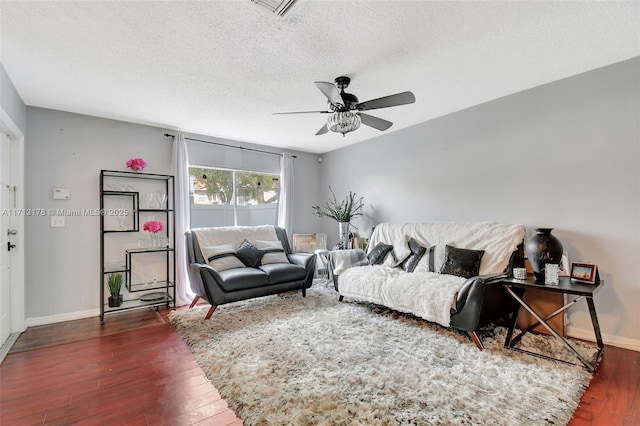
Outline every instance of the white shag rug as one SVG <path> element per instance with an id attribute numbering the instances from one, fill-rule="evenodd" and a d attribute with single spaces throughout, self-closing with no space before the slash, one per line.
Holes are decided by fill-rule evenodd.
<path id="1" fill-rule="evenodd" d="M 172 312 L 168 318 L 189 346 L 206 375 L 246 425 L 564 425 L 570 420 L 592 376 L 581 367 L 542 359 L 503 348 L 506 330 L 500 327 L 484 329 L 481 334 L 486 350 L 480 352 L 466 335 L 419 319 L 368 304 L 337 300 L 337 292 L 317 282 L 303 299 L 300 292 L 262 298 L 220 306 L 209 321 L 203 320 L 208 307 Z M 520 346 L 572 359 L 562 345 L 549 336 L 526 335 Z M 579 350 L 588 356 L 594 352 L 584 343 Z"/>

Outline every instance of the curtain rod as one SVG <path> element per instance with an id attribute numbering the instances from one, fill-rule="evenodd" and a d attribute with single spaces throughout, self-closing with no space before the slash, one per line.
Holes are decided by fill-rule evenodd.
<path id="1" fill-rule="evenodd" d="M 280 156 L 283 155 L 278 153 L 267 151 L 261 150 L 239 146 L 230 145 L 217 142 L 203 140 L 192 138 L 185 137 L 185 140 L 189 140 L 199 142 L 205 143 L 232 148 L 262 153 Z M 167 137 L 176 137 L 173 134 L 165 133 L 164 136 Z M 296 158 L 298 157 L 292 154 L 292 158 Z"/>

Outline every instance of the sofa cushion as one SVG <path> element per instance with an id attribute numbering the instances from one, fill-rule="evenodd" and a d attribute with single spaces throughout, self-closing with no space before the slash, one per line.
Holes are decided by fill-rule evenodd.
<path id="1" fill-rule="evenodd" d="M 306 271 L 303 266 L 286 263 L 273 263 L 271 264 L 263 265 L 258 268 L 267 275 L 268 284 L 275 284 L 287 282 L 303 280 L 306 276 Z"/>
<path id="2" fill-rule="evenodd" d="M 234 268 L 243 268 L 246 266 L 236 256 L 236 247 L 232 244 L 224 244 L 222 245 L 201 247 L 202 254 L 209 265 L 219 272 Z"/>
<path id="3" fill-rule="evenodd" d="M 264 251 L 265 253 L 261 260 L 261 264 L 286 263 L 290 263 L 287 257 L 281 241 L 277 240 L 269 241 L 261 240 L 257 240 L 252 242 L 257 248 Z"/>
<path id="4" fill-rule="evenodd" d="M 484 250 L 473 250 L 453 247 L 446 244 L 445 255 L 445 261 L 439 273 L 454 275 L 466 278 L 478 275 L 480 268 L 481 260 L 484 254 Z"/>
<path id="5" fill-rule="evenodd" d="M 251 267 L 256 267 L 260 265 L 261 260 L 265 253 L 264 251 L 259 249 L 245 239 L 236 251 L 236 255 L 246 266 Z"/>
<path id="6" fill-rule="evenodd" d="M 429 251 L 430 253 L 433 249 L 433 247 L 426 248 L 419 244 L 415 239 L 411 238 L 408 243 L 408 246 L 411 253 L 401 264 L 402 269 L 407 272 L 413 272 L 421 259 Z"/>
<path id="7" fill-rule="evenodd" d="M 242 267 L 223 271 L 219 273 L 222 280 L 222 285 L 223 289 L 228 292 L 253 288 L 260 287 L 268 284 L 268 278 L 265 272 L 257 268 Z"/>
<path id="8" fill-rule="evenodd" d="M 368 254 L 367 256 L 369 260 L 370 264 L 375 265 L 382 264 L 385 258 L 393 247 L 392 245 L 386 244 L 381 242 L 376 245 Z"/>

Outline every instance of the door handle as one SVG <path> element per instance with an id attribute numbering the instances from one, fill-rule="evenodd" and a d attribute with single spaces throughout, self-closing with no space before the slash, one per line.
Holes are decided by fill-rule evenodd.
<path id="1" fill-rule="evenodd" d="M 7 229 L 7 235 L 10 236 L 15 235 L 17 234 L 17 230 L 13 229 Z"/>
<path id="2" fill-rule="evenodd" d="M 12 243 L 8 241 L 7 243 L 7 247 L 8 251 L 10 251 L 17 246 L 14 244 L 10 244 Z"/>

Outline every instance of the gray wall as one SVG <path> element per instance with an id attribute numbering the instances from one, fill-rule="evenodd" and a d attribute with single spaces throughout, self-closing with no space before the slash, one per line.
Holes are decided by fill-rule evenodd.
<path id="1" fill-rule="evenodd" d="M 143 157 L 149 165 L 145 171 L 153 173 L 170 173 L 172 139 L 163 137 L 164 129 L 39 108 L 28 107 L 27 114 L 26 173 L 26 207 L 34 209 L 95 209 L 99 207 L 99 173 L 101 169 L 125 170 L 125 161 L 132 157 Z M 95 216 L 66 217 L 66 228 L 50 228 L 50 217 L 26 217 L 26 318 L 31 319 L 54 316 L 74 315 L 79 316 L 94 314 L 99 307 L 99 218 Z M 317 196 L 319 169 L 316 155 L 296 152 L 295 172 L 297 201 L 293 232 L 310 232 L 317 227 L 316 219 L 307 214 L 313 196 Z M 70 188 L 71 200 L 52 200 L 52 190 L 56 187 Z M 259 147 L 277 152 L 275 148 Z M 239 145 L 231 141 L 223 142 Z"/>
<path id="2" fill-rule="evenodd" d="M 640 261 L 640 58 L 630 60 L 509 96 L 475 107 L 325 154 L 322 166 L 322 197 L 326 200 L 329 184 L 340 198 L 351 190 L 365 197 L 367 217 L 354 221 L 365 237 L 373 224 L 380 222 L 482 221 L 489 220 L 523 224 L 528 227 L 552 227 L 556 236 L 562 241 L 571 261 L 591 261 L 598 264 L 605 285 L 595 300 L 605 340 L 640 350 Z M 570 333 L 576 336 L 593 337 L 586 306 L 581 302 L 570 313 Z M 334 244 L 337 232 L 335 223 L 326 219 L 321 223 Z M 415 105 L 399 108 L 420 108 L 420 103 L 435 101 L 418 99 Z"/>
<path id="3" fill-rule="evenodd" d="M 20 129 L 23 134 L 26 133 L 26 106 L 18 94 L 13 84 L 1 63 L 0 64 L 0 105 L 13 121 L 16 126 Z"/>

